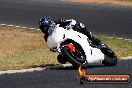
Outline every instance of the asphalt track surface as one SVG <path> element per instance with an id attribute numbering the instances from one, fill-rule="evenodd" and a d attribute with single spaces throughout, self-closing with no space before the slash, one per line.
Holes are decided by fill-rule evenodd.
<path id="1" fill-rule="evenodd" d="M 81 85 L 77 82 L 76 78 L 77 74 L 77 72 L 73 67 L 63 68 L 59 68 L 51 67 L 53 68 L 48 68 L 45 70 L 39 72 L 25 73 L 8 74 L 0 75 L 0 88 L 132 88 L 132 82 L 127 83 L 123 84 L 124 83 L 113 84 L 95 83 L 85 84 Z M 89 66 L 86 71 L 87 71 L 87 74 L 130 74 L 128 75 L 132 76 L 132 70 L 131 72 L 132 66 L 131 67 L 132 60 L 126 60 L 124 61 L 119 61 L 119 62 L 116 66 L 112 67 L 107 67 L 100 65 L 95 65 Z"/>
<path id="2" fill-rule="evenodd" d="M 50 16 L 54 18 L 55 19 L 62 18 L 67 19 L 71 18 L 75 19 L 79 22 L 85 23 L 86 27 L 89 27 L 91 32 L 92 32 L 95 34 L 106 34 L 111 36 L 115 36 L 132 39 L 132 7 L 124 6 L 115 6 L 105 5 L 87 4 L 83 4 L 75 3 L 77 4 L 64 2 L 57 0 L 0 0 L 0 23 L 4 23 L 11 24 L 27 26 L 34 27 L 38 27 L 38 22 L 41 17 L 46 16 Z"/>
<path id="3" fill-rule="evenodd" d="M 39 18 L 43 16 L 51 16 L 56 19 L 60 18 L 64 18 L 66 19 L 71 18 L 78 19 L 76 20 L 82 22 L 88 26 L 89 26 L 91 31 L 97 34 L 102 34 L 115 35 L 121 37 L 128 38 L 132 38 L 132 24 L 131 26 L 132 20 L 132 7 L 122 6 L 108 6 L 104 5 L 86 4 L 71 4 L 63 2 L 59 2 L 56 0 L 44 0 L 46 1 L 38 0 L 0 0 L 0 23 L 14 24 L 19 25 L 35 27 L 37 27 Z M 66 68 L 47 67 L 47 69 L 42 71 L 36 72 L 25 73 L 7 74 L 0 75 L 0 88 L 94 88 L 132 88 L 132 82 L 125 84 L 89 84 L 79 85 L 76 80 L 77 71 L 72 67 Z M 132 66 L 132 60 L 125 60 L 123 61 L 119 61 L 119 62 L 116 66 L 112 67 L 98 66 L 97 65 L 91 66 L 87 69 L 86 68 L 87 74 L 130 74 L 131 77 L 132 75 L 132 70 L 131 72 Z"/>

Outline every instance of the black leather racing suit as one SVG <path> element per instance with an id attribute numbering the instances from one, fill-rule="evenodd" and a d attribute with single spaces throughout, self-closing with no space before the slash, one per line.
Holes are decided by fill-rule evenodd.
<path id="1" fill-rule="evenodd" d="M 83 23 L 79 23 L 75 24 L 72 28 L 72 29 L 81 33 L 85 35 L 89 38 L 90 41 L 91 39 L 92 44 L 96 46 L 98 46 L 101 42 L 102 41 L 98 39 L 93 35 L 92 34 L 85 26 L 83 27 L 80 25 Z M 54 23 L 59 24 L 60 24 L 60 27 L 64 27 L 65 28 L 69 23 L 70 25 L 70 21 L 67 21 L 60 19 Z"/>

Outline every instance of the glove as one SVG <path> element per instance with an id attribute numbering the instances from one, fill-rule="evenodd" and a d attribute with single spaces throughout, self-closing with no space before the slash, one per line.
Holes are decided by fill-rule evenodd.
<path id="1" fill-rule="evenodd" d="M 55 52 L 57 52 L 57 47 L 53 47 L 55 48 L 50 49 L 50 51 Z"/>

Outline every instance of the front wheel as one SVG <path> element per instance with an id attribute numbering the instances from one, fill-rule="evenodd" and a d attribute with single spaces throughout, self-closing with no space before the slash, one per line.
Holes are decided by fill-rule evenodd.
<path id="1" fill-rule="evenodd" d="M 63 56 L 67 59 L 68 59 L 68 63 L 69 61 L 73 66 L 77 67 L 81 66 L 86 63 L 86 57 L 84 52 L 82 48 L 78 43 L 72 42 L 73 43 L 70 42 L 68 43 L 66 43 L 62 44 L 61 48 L 61 52 Z"/>
<path id="2" fill-rule="evenodd" d="M 104 65 L 109 66 L 115 66 L 117 64 L 118 60 L 116 55 L 111 49 L 107 48 L 102 48 L 104 49 L 101 49 L 105 56 L 105 58 L 102 62 Z"/>

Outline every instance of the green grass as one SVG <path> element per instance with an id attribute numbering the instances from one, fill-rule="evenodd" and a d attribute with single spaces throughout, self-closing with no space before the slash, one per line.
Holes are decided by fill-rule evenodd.
<path id="1" fill-rule="evenodd" d="M 42 33 L 39 31 L 27 29 L 24 29 L 12 27 L 0 26 L 0 70 L 1 70 L 20 69 L 33 67 L 37 67 L 41 66 L 50 65 L 58 64 L 57 60 L 56 59 L 57 53 L 51 53 L 47 47 L 46 43 L 43 39 L 43 33 Z M 107 36 L 98 35 L 97 37 L 107 44 L 107 45 L 115 51 L 118 57 L 131 56 L 132 56 L 132 42 L 118 39 L 116 38 L 111 38 Z"/>

